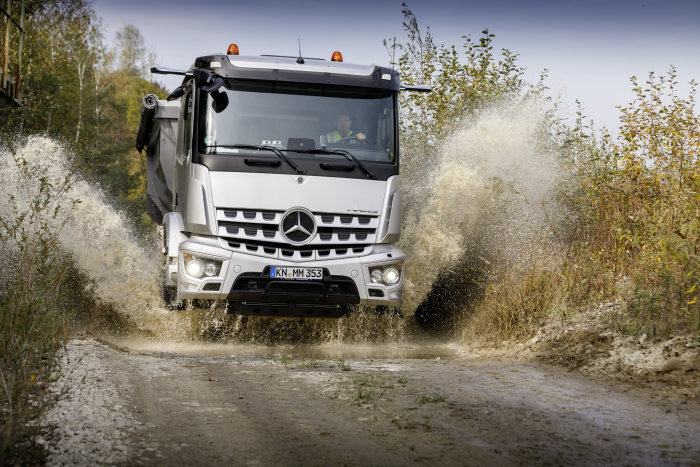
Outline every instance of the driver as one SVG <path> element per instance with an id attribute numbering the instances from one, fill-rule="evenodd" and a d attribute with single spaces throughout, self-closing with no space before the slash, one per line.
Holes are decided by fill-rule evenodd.
<path id="1" fill-rule="evenodd" d="M 326 134 L 326 136 L 328 143 L 335 143 L 345 138 L 355 138 L 361 142 L 365 142 L 366 135 L 364 133 L 360 132 L 355 133 L 352 129 L 352 119 L 348 113 L 339 113 L 336 119 L 335 130 Z"/>

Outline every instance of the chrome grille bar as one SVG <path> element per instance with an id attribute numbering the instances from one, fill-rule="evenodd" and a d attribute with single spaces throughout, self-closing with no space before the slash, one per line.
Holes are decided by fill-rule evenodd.
<path id="1" fill-rule="evenodd" d="M 285 211 L 263 210 L 254 210 L 239 208 L 218 208 L 216 214 L 221 247 L 254 255 L 300 262 L 305 261 L 363 256 L 371 253 L 373 244 L 376 240 L 379 220 L 378 216 L 331 213 L 312 213 L 317 226 L 317 231 L 313 239 L 303 246 L 296 246 L 287 242 L 280 232 L 280 226 Z"/>

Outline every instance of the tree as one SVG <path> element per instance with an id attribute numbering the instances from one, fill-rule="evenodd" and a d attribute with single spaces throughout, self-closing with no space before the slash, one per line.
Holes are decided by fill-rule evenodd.
<path id="1" fill-rule="evenodd" d="M 459 53 L 456 47 L 435 43 L 429 29 L 422 31 L 413 12 L 403 3 L 403 25 L 407 41 L 396 45 L 405 52 L 397 60 L 402 82 L 409 84 L 428 84 L 434 89 L 429 95 L 418 95 L 414 93 L 401 94 L 402 142 L 404 159 L 429 159 L 444 138 L 467 118 L 472 117 L 486 106 L 500 99 L 522 93 L 528 87 L 523 78 L 524 68 L 517 65 L 517 54 L 503 48 L 499 57 L 493 53 L 493 42 L 495 35 L 484 29 L 478 41 L 474 41 L 468 34 L 464 36 L 463 53 Z"/>
<path id="2" fill-rule="evenodd" d="M 25 67 L 23 86 L 25 105 L 22 109 L 2 109 L 4 119 L 2 127 L 6 129 L 14 128 L 29 132 L 40 132 L 72 140 L 76 144 L 81 144 L 93 136 L 84 123 L 85 109 L 92 97 L 89 86 L 94 78 L 92 71 L 94 63 L 100 59 L 102 48 L 101 25 L 89 3 L 84 0 L 59 0 L 51 2 L 29 2 L 26 23 L 27 38 L 24 61 Z"/>
<path id="3" fill-rule="evenodd" d="M 690 81 L 690 94 L 686 97 L 678 96 L 677 70 L 672 66 L 666 75 L 651 73 L 643 85 L 635 76 L 631 78 L 634 100 L 620 109 L 620 133 L 616 140 L 606 136 L 609 143 L 592 148 L 590 159 L 579 162 L 585 170 L 582 179 L 585 189 L 583 195 L 587 224 L 583 233 L 588 243 L 591 256 L 597 257 L 613 274 L 629 278 L 631 293 L 629 312 L 643 322 L 654 322 L 656 330 L 671 329 L 679 323 L 695 321 L 694 328 L 700 330 L 700 305 L 697 298 L 700 287 L 700 258 L 698 254 L 700 242 L 700 117 L 696 111 L 696 82 Z"/>
<path id="4" fill-rule="evenodd" d="M 104 48 L 102 44 L 101 22 L 96 17 L 92 9 L 83 8 L 75 18 L 71 26 L 67 31 L 68 45 L 67 53 L 70 65 L 76 74 L 77 82 L 77 114 L 75 136 L 74 142 L 79 143 L 85 110 L 85 101 L 91 98 L 96 100 L 97 96 L 92 94 L 89 81 L 95 81 L 95 64 L 99 63 L 104 52 Z"/>
<path id="5" fill-rule="evenodd" d="M 119 69 L 130 72 L 135 75 L 141 76 L 145 76 L 146 66 L 146 62 L 145 58 L 147 53 L 143 37 L 139 29 L 130 24 L 117 32 L 116 36 L 119 64 Z"/>
<path id="6" fill-rule="evenodd" d="M 72 148 L 83 162 L 88 176 L 101 184 L 113 198 L 122 200 L 138 225 L 146 226 L 140 220 L 146 218 L 144 205 L 145 191 L 140 157 L 133 147 L 142 96 L 152 93 L 164 98 L 167 92 L 158 84 L 145 79 L 145 63 L 149 60 L 141 32 L 130 24 L 117 34 L 117 47 L 110 51 L 104 46 L 103 27 L 89 0 L 29 1 L 26 23 L 27 32 L 23 88 L 25 107 L 17 109 L 0 108 L 0 129 L 6 136 L 18 130 L 23 134 L 43 133 L 73 144 Z"/>
<path id="7" fill-rule="evenodd" d="M 517 64 L 517 54 L 503 48 L 499 57 L 493 51 L 494 34 L 484 29 L 479 40 L 475 41 L 468 35 L 464 36 L 463 53 L 455 47 L 435 43 L 429 28 L 422 30 L 415 15 L 404 2 L 402 10 L 406 41 L 395 43 L 390 47 L 384 42 L 391 56 L 397 49 L 402 51 L 397 63 L 402 82 L 408 84 L 426 84 L 432 86 L 433 92 L 428 94 L 406 92 L 400 94 L 401 143 L 402 177 L 413 189 L 403 194 L 407 201 L 406 220 L 412 216 L 410 206 L 421 206 L 419 200 L 428 196 L 431 188 L 425 182 L 437 167 L 438 153 L 442 144 L 457 127 L 464 124 L 488 106 L 506 98 L 525 95 L 527 90 L 536 89 L 523 80 L 524 69 Z"/>

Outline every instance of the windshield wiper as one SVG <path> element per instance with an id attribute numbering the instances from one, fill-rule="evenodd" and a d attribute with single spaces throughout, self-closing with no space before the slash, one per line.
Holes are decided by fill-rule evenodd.
<path id="1" fill-rule="evenodd" d="M 342 155 L 352 162 L 353 162 L 364 171 L 368 178 L 374 179 L 376 178 L 375 174 L 368 169 L 364 164 L 348 151 L 342 150 L 313 149 L 296 149 L 292 150 L 288 149 L 283 149 L 286 151 L 291 151 L 300 153 L 313 154 L 333 154 Z"/>
<path id="2" fill-rule="evenodd" d="M 293 162 L 279 150 L 273 146 L 261 145 L 235 144 L 230 145 L 209 145 L 204 147 L 211 148 L 218 148 L 241 149 L 247 149 L 266 150 L 272 152 L 287 163 L 299 174 L 303 174 L 306 173 L 302 170 Z"/>

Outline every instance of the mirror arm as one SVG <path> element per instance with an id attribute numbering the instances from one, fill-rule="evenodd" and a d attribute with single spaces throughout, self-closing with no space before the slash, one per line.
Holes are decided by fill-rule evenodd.
<path id="1" fill-rule="evenodd" d="M 432 92 L 432 87 L 428 85 L 401 85 L 400 91 L 420 92 Z"/>
<path id="2" fill-rule="evenodd" d="M 210 83 L 203 86 L 200 88 L 205 92 L 210 93 L 210 94 L 216 91 L 222 86 L 224 85 L 224 79 L 218 76 L 214 78 L 213 79 Z"/>
<path id="3" fill-rule="evenodd" d="M 186 75 L 191 75 L 191 71 L 175 69 L 166 67 L 155 66 L 151 68 L 151 73 L 156 74 L 163 74 L 168 75 L 168 74 L 185 76 Z"/>

